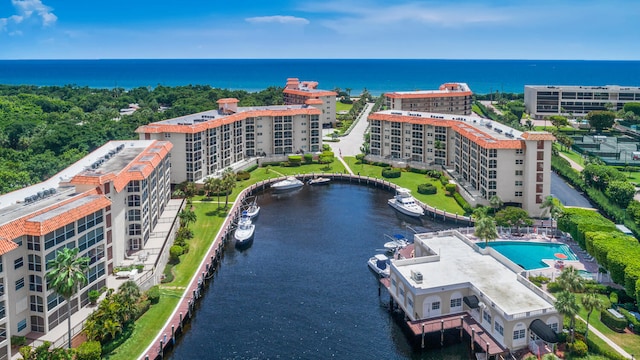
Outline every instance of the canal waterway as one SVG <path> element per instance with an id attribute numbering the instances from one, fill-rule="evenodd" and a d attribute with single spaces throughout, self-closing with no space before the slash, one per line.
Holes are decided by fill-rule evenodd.
<path id="1" fill-rule="evenodd" d="M 261 208 L 253 244 L 249 249 L 241 251 L 234 248 L 232 243 L 227 245 L 221 267 L 198 305 L 195 316 L 169 358 L 174 359 L 324 359 L 328 358 L 425 359 L 468 359 L 467 345 L 457 344 L 441 349 L 437 345 L 423 352 L 408 340 L 402 329 L 387 310 L 389 296 L 385 289 L 378 298 L 378 281 L 367 265 L 367 259 L 383 248 L 385 234 L 402 234 L 408 237 L 412 233 L 407 224 L 419 232 L 440 230 L 457 226 L 451 223 L 436 222 L 423 218 L 421 223 L 406 223 L 409 219 L 400 217 L 386 202 L 393 194 L 379 189 L 343 183 L 333 183 L 327 186 L 305 186 L 296 192 L 276 195 L 268 190 L 258 195 L 258 202 Z"/>

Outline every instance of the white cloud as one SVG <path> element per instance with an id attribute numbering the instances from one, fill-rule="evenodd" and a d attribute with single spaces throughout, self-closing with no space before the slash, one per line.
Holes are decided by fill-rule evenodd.
<path id="1" fill-rule="evenodd" d="M 41 21 L 43 26 L 49 26 L 55 24 L 58 18 L 52 11 L 52 8 L 43 4 L 41 0 L 11 0 L 12 4 L 18 13 L 6 18 L 0 18 L 0 30 L 5 29 L 10 24 L 19 24 L 28 19 L 35 18 L 39 18 Z M 18 34 L 22 32 L 14 32 Z"/>
<path id="2" fill-rule="evenodd" d="M 310 23 L 307 19 L 299 17 L 278 15 L 268 16 L 254 17 L 246 18 L 245 21 L 256 24 L 257 23 L 274 23 L 285 24 L 302 25 L 306 25 Z"/>

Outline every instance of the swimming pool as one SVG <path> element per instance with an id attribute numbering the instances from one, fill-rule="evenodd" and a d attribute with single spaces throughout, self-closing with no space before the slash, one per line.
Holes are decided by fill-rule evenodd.
<path id="1" fill-rule="evenodd" d="M 557 259 L 555 253 L 560 253 L 567 256 L 566 260 L 578 260 L 576 256 L 567 245 L 554 243 L 527 242 L 521 241 L 495 241 L 489 243 L 489 247 L 493 248 L 501 254 L 522 267 L 526 270 L 545 268 L 549 267 L 541 259 Z M 481 248 L 485 247 L 485 243 L 478 244 Z"/>

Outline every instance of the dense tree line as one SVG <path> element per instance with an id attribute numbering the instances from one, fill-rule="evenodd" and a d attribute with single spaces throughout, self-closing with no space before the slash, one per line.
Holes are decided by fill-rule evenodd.
<path id="1" fill-rule="evenodd" d="M 204 85 L 194 85 L 175 87 L 160 86 L 153 88 L 141 87 L 129 90 L 121 88 L 99 89 L 69 85 L 48 87 L 0 85 L 0 193 L 6 193 L 45 180 L 110 140 L 136 139 L 135 129 L 142 125 L 152 122 L 217 108 L 216 101 L 221 98 L 234 97 L 240 100 L 239 106 L 253 106 L 283 104 L 282 87 L 271 87 L 259 92 L 251 93 L 240 90 L 219 89 Z M 138 104 L 139 110 L 129 115 L 120 115 L 119 109 L 127 108 L 131 104 Z"/>

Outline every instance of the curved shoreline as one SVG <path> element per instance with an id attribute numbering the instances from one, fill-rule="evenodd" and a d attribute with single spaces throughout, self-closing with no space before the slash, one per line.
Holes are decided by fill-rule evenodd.
<path id="1" fill-rule="evenodd" d="M 177 336 L 182 334 L 184 324 L 190 320 L 196 301 L 201 298 L 203 291 L 218 267 L 223 254 L 224 244 L 232 233 L 232 221 L 240 216 L 240 206 L 247 196 L 252 196 L 255 192 L 267 189 L 271 183 L 285 179 L 286 176 L 258 182 L 244 189 L 239 193 L 231 207 L 225 220 L 219 229 L 214 240 L 201 261 L 197 271 L 193 275 L 188 285 L 182 295 L 180 301 L 154 339 L 147 347 L 138 359 L 142 360 L 162 358 L 164 352 L 169 346 L 173 346 L 177 340 Z M 381 179 L 364 176 L 347 174 L 329 174 L 323 173 L 322 176 L 330 178 L 334 181 L 338 181 L 381 188 L 385 190 L 394 191 L 399 185 Z M 472 221 L 470 217 L 449 213 L 435 208 L 416 200 L 424 209 L 432 215 L 434 220 L 439 219 L 445 221 L 460 221 L 470 225 Z M 309 173 L 294 176 L 303 180 L 317 176 L 318 174 Z"/>

